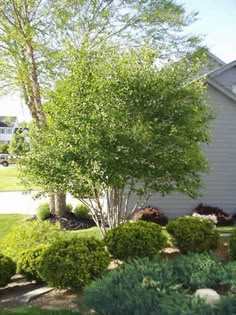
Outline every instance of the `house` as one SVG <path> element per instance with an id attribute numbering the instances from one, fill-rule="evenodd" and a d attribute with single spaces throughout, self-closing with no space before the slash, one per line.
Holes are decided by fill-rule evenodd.
<path id="1" fill-rule="evenodd" d="M 15 130 L 18 126 L 18 120 L 16 116 L 0 116 L 0 144 L 8 144 L 11 140 L 15 131 Z"/>
<path id="2" fill-rule="evenodd" d="M 151 198 L 148 200 L 147 205 L 159 206 L 169 218 L 174 218 L 178 216 L 190 214 L 195 207 L 200 203 L 216 206 L 231 214 L 236 214 L 236 61 L 226 64 L 222 61 L 213 55 L 209 53 L 209 59 L 211 66 L 206 68 L 203 72 L 208 73 L 206 78 L 207 90 L 210 104 L 215 107 L 216 115 L 216 119 L 212 121 L 211 128 L 212 141 L 204 151 L 209 161 L 209 165 L 211 170 L 209 174 L 203 176 L 204 187 L 201 189 L 202 196 L 196 199 L 192 199 L 182 194 L 178 193 L 163 197 L 157 194 L 153 194 Z"/>

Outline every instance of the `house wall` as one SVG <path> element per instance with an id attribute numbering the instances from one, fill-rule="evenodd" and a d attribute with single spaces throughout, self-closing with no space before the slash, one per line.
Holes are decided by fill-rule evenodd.
<path id="1" fill-rule="evenodd" d="M 6 144 L 10 142 L 13 136 L 15 130 L 18 126 L 18 120 L 16 119 L 13 127 L 0 127 L 0 144 Z"/>
<path id="2" fill-rule="evenodd" d="M 232 85 L 235 85 L 236 83 L 236 66 L 214 77 L 214 80 L 218 82 L 224 86 L 232 91 Z"/>
<path id="3" fill-rule="evenodd" d="M 182 215 L 190 214 L 192 210 L 201 202 L 222 208 L 229 213 L 236 213 L 236 122 L 236 104 L 214 88 L 208 85 L 208 94 L 210 98 L 210 102 L 216 109 L 217 118 L 212 122 L 211 133 L 213 138 L 211 143 L 205 150 L 211 168 L 211 172 L 203 178 L 205 185 L 202 189 L 203 196 L 196 199 L 192 199 L 181 194 L 173 194 L 169 196 L 162 197 L 157 194 L 153 194 L 153 195 L 146 204 L 160 207 L 170 219 Z M 132 198 L 130 206 L 135 205 L 134 198 Z"/>

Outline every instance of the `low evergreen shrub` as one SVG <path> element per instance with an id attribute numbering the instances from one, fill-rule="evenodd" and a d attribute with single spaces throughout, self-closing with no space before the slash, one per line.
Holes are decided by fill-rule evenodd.
<path id="1" fill-rule="evenodd" d="M 236 314 L 236 299 L 235 295 L 231 295 L 233 296 L 222 296 L 219 302 L 214 306 L 214 310 L 213 314 L 216 315 L 232 315 Z"/>
<path id="2" fill-rule="evenodd" d="M 160 261 L 157 259 L 151 260 L 147 258 L 143 258 L 128 262 L 112 272 L 106 274 L 100 279 L 95 280 L 91 285 L 85 288 L 84 292 L 83 301 L 87 308 L 93 309 L 100 314 L 113 315 L 122 315 L 126 314 L 133 315 L 149 315 L 153 314 L 170 315 L 188 315 L 192 314 L 199 315 L 208 315 L 210 308 L 198 299 L 186 295 L 185 293 L 177 283 L 173 275 L 171 262 Z"/>
<path id="3" fill-rule="evenodd" d="M 177 256 L 173 262 L 173 269 L 174 275 L 177 280 L 177 282 L 183 284 L 184 288 L 189 289 L 198 289 L 206 287 L 211 288 L 215 286 L 221 282 L 225 277 L 225 271 L 221 263 L 217 259 L 214 255 L 207 253 L 188 253 L 188 255 L 181 255 Z"/>
<path id="4" fill-rule="evenodd" d="M 14 262 L 8 257 L 4 256 L 5 255 L 0 254 L 0 287 L 5 287 L 3 286 L 7 285 L 11 278 L 11 277 L 15 275 L 16 271 L 16 266 Z"/>
<path id="5" fill-rule="evenodd" d="M 59 224 L 53 224 L 47 221 L 41 221 L 37 220 L 30 222 L 24 222 L 16 226 L 10 230 L 10 232 L 5 235 L 1 240 L 0 249 L 3 254 L 10 257 L 16 262 L 19 257 L 21 252 L 34 246 L 44 244 L 49 244 L 57 239 L 64 233 L 61 229 Z"/>
<path id="6" fill-rule="evenodd" d="M 232 259 L 236 260 L 236 227 L 231 234 L 229 242 L 229 249 L 230 255 Z"/>
<path id="7" fill-rule="evenodd" d="M 104 241 L 112 255 L 122 260 L 126 260 L 130 258 L 143 257 L 152 257 L 158 254 L 159 251 L 164 248 L 167 242 L 167 238 L 163 233 L 161 226 L 151 222 L 139 221 L 131 222 L 124 224 L 119 225 L 119 226 L 108 231 L 105 237 Z"/>
<path id="8" fill-rule="evenodd" d="M 235 291 L 236 289 L 236 261 L 231 261 L 224 266 L 225 270 L 224 279 L 222 274 L 222 282 L 226 283 L 224 284 L 229 284 L 231 285 L 233 290 Z"/>
<path id="9" fill-rule="evenodd" d="M 181 217 L 170 222 L 167 226 L 167 231 L 173 236 L 176 243 L 176 246 L 180 249 L 182 253 L 191 252 L 202 252 L 216 249 L 218 245 L 219 238 L 219 234 L 214 225 L 210 220 L 189 216 L 184 216 L 186 217 Z"/>
<path id="10" fill-rule="evenodd" d="M 39 205 L 37 209 L 37 218 L 43 221 L 43 220 L 47 220 L 45 219 L 49 218 L 50 214 L 50 210 L 49 205 L 48 203 L 43 203 Z"/>
<path id="11" fill-rule="evenodd" d="M 82 204 L 77 205 L 74 209 L 74 212 L 77 218 L 82 219 L 90 219 L 90 217 L 89 212 L 90 212 L 89 208 Z"/>
<path id="12" fill-rule="evenodd" d="M 17 273 L 23 274 L 26 275 L 28 280 L 34 280 L 39 281 L 43 280 L 40 277 L 39 272 L 38 272 L 41 259 L 43 252 L 50 246 L 48 245 L 37 245 L 39 246 L 35 246 L 23 251 L 21 251 L 19 257 L 17 261 Z"/>
<path id="13" fill-rule="evenodd" d="M 101 275 L 101 273 L 105 271 L 110 261 L 110 258 L 101 241 L 91 238 L 79 238 L 77 235 L 69 239 L 60 240 L 55 242 L 44 251 L 41 257 L 39 268 L 39 274 L 41 278 L 51 286 L 61 288 L 81 288 L 88 284 L 97 277 Z"/>

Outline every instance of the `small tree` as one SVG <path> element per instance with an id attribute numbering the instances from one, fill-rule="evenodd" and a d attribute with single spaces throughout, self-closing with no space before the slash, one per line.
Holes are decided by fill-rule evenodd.
<path id="1" fill-rule="evenodd" d="M 20 130 L 15 133 L 12 138 L 9 145 L 9 153 L 12 154 L 23 155 L 30 151 L 29 135 L 28 130 Z"/>
<path id="2" fill-rule="evenodd" d="M 4 154 L 8 154 L 9 145 L 7 144 L 0 144 L 0 153 Z"/>
<path id="3" fill-rule="evenodd" d="M 105 47 L 92 53 L 81 50 L 76 63 L 71 72 L 64 80 L 58 83 L 57 87 L 45 109 L 48 125 L 34 139 L 34 152 L 25 160 L 26 174 L 40 185 L 48 185 L 56 189 L 66 189 L 88 206 L 96 222 L 101 228 L 103 236 L 105 232 L 106 218 L 111 228 L 126 220 L 129 216 L 129 200 L 133 193 L 138 199 L 132 210 L 133 213 L 141 204 L 141 199 L 148 200 L 152 192 L 158 192 L 164 195 L 179 191 L 192 196 L 196 196 L 201 183 L 200 173 L 208 170 L 207 162 L 202 153 L 201 144 L 209 141 L 208 122 L 211 117 L 204 94 L 204 86 L 202 81 L 193 79 L 202 64 L 199 59 L 195 58 L 168 65 L 162 68 L 155 67 L 157 54 L 151 49 L 131 50 L 122 53 L 114 48 Z M 104 206 L 108 211 L 104 213 Z"/>

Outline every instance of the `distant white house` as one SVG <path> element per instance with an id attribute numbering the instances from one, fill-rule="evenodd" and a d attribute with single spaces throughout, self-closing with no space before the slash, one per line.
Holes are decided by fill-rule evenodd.
<path id="1" fill-rule="evenodd" d="M 18 128 L 18 120 L 16 116 L 0 116 L 0 144 L 9 144 L 15 132 L 16 128 Z"/>

